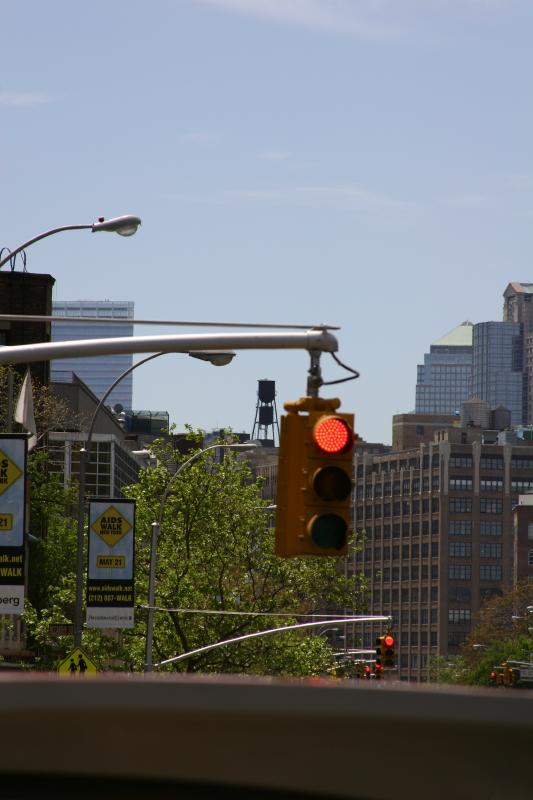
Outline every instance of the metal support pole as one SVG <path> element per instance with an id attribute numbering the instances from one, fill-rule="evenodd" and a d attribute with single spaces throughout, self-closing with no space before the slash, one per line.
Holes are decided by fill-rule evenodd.
<path id="1" fill-rule="evenodd" d="M 153 668 L 153 638 L 154 616 L 155 592 L 156 568 L 157 547 L 160 530 L 160 522 L 153 521 L 152 526 L 149 578 L 148 601 L 146 637 L 145 672 L 150 672 Z"/>
<path id="2" fill-rule="evenodd" d="M 321 351 L 313 349 L 309 351 L 311 361 L 308 373 L 307 388 L 307 396 L 315 398 L 319 396 L 319 390 L 323 383 L 321 374 L 320 361 Z"/>

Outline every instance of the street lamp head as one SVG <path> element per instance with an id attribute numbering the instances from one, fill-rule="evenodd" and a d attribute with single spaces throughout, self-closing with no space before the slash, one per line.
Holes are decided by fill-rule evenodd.
<path id="1" fill-rule="evenodd" d="M 231 443 L 219 445 L 219 446 L 228 448 L 245 450 L 253 450 L 261 446 L 257 441 L 253 440 L 249 440 L 241 443 Z"/>
<path id="2" fill-rule="evenodd" d="M 136 233 L 137 229 L 141 224 L 141 220 L 139 217 L 132 215 L 125 215 L 107 220 L 102 217 L 99 218 L 97 222 L 92 225 L 92 232 L 106 231 L 111 232 L 115 232 L 122 236 L 130 236 Z"/>
<path id="3" fill-rule="evenodd" d="M 224 366 L 230 363 L 236 355 L 233 351 L 189 351 L 189 356 L 202 360 L 207 361 L 215 366 Z"/>

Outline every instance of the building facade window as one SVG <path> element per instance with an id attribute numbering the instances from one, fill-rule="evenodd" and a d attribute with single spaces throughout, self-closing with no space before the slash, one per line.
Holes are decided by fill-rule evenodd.
<path id="1" fill-rule="evenodd" d="M 533 456 L 528 456 L 514 455 L 511 459 L 511 468 L 518 470 L 533 470 Z"/>
<path id="2" fill-rule="evenodd" d="M 490 498 L 480 497 L 480 513 L 489 514 L 502 514 L 503 510 L 503 501 L 498 498 Z"/>
<path id="3" fill-rule="evenodd" d="M 503 491 L 503 479 L 496 479 L 480 478 L 480 490 L 483 491 L 495 492 L 499 492 Z"/>
<path id="4" fill-rule="evenodd" d="M 512 480 L 511 485 L 511 491 L 514 493 L 530 493 L 533 489 L 533 480 L 520 479 L 522 480 Z"/>
<path id="5" fill-rule="evenodd" d="M 502 536 L 502 532 L 503 528 L 501 521 L 485 520 L 480 520 L 480 536 Z"/>
<path id="6" fill-rule="evenodd" d="M 492 559 L 494 560 L 501 559 L 502 555 L 502 547 L 501 543 L 480 543 L 480 557 L 483 559 Z"/>
<path id="7" fill-rule="evenodd" d="M 471 469 L 473 465 L 472 455 L 455 454 L 451 454 L 449 460 L 449 468 L 453 469 L 456 468 L 464 468 Z"/>
<path id="8" fill-rule="evenodd" d="M 454 602 L 471 603 L 471 592 L 470 588 L 450 585 L 448 589 L 448 598 L 450 602 Z"/>
<path id="9" fill-rule="evenodd" d="M 449 535 L 456 536 L 471 536 L 472 532 L 472 520 L 450 520 L 448 529 Z"/>
<path id="10" fill-rule="evenodd" d="M 452 542 L 449 546 L 449 556 L 452 558 L 471 558 L 472 552 L 472 546 L 470 542 Z"/>
<path id="11" fill-rule="evenodd" d="M 502 577 L 502 569 L 501 565 L 480 565 L 480 581 L 501 581 Z"/>
<path id="12" fill-rule="evenodd" d="M 472 497 L 450 497 L 449 500 L 449 513 L 472 513 Z"/>
<path id="13" fill-rule="evenodd" d="M 460 608 L 456 609 L 448 609 L 448 620 L 449 624 L 461 624 L 470 623 L 471 619 L 471 609 L 467 608 Z"/>
<path id="14" fill-rule="evenodd" d="M 471 580 L 471 565 L 461 564 L 450 564 L 448 570 L 448 576 L 450 580 Z"/>
<path id="15" fill-rule="evenodd" d="M 504 466 L 503 461 L 503 457 L 499 455 L 482 455 L 480 459 L 480 468 L 486 470 L 494 470 L 503 471 Z"/>
<path id="16" fill-rule="evenodd" d="M 449 479 L 449 487 L 450 491 L 472 491 L 472 479 L 467 477 L 455 477 Z"/>

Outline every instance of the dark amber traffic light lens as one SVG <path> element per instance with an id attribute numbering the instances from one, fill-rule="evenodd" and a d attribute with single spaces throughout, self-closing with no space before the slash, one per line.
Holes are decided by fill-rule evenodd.
<path id="1" fill-rule="evenodd" d="M 347 524 L 345 520 L 337 514 L 330 514 L 326 513 L 313 516 L 308 525 L 308 533 L 317 546 L 326 549 L 342 549 L 346 543 L 347 533 Z"/>
<path id="2" fill-rule="evenodd" d="M 326 453 L 333 454 L 339 454 L 348 451 L 353 443 L 353 433 L 349 425 L 342 419 L 338 417 L 326 417 L 321 419 L 314 425 L 313 436 L 315 443 L 319 449 Z"/>
<path id="3" fill-rule="evenodd" d="M 345 470 L 337 466 L 328 466 L 317 470 L 313 476 L 312 484 L 314 492 L 323 500 L 328 501 L 342 501 L 349 497 L 352 487 L 351 478 Z"/>

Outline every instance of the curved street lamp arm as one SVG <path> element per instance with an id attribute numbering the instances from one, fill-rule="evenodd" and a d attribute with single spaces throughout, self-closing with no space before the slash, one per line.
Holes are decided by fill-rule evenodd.
<path id="1" fill-rule="evenodd" d="M 172 476 L 167 485 L 162 496 L 156 525 L 160 528 L 162 521 L 165 505 L 173 485 L 183 469 L 207 452 L 214 449 L 218 449 L 225 446 L 224 444 L 214 444 L 196 452 L 196 453 L 184 462 L 180 464 L 176 471 Z"/>
<path id="2" fill-rule="evenodd" d="M 86 225 L 71 225 L 58 227 L 47 231 L 36 236 L 27 241 L 12 251 L 7 256 L 0 260 L 0 268 L 10 261 L 16 255 L 27 247 L 40 240 L 47 237 L 60 232 L 69 230 L 92 229 L 93 225 L 92 224 Z"/>
<path id="3" fill-rule="evenodd" d="M 158 352 L 147 357 L 137 362 L 128 368 L 116 378 L 116 379 L 108 388 L 96 407 L 92 417 L 87 436 L 87 449 L 89 449 L 92 439 L 94 428 L 98 414 L 107 399 L 115 387 L 130 373 L 138 367 L 147 362 L 167 353 L 162 352 Z"/>

